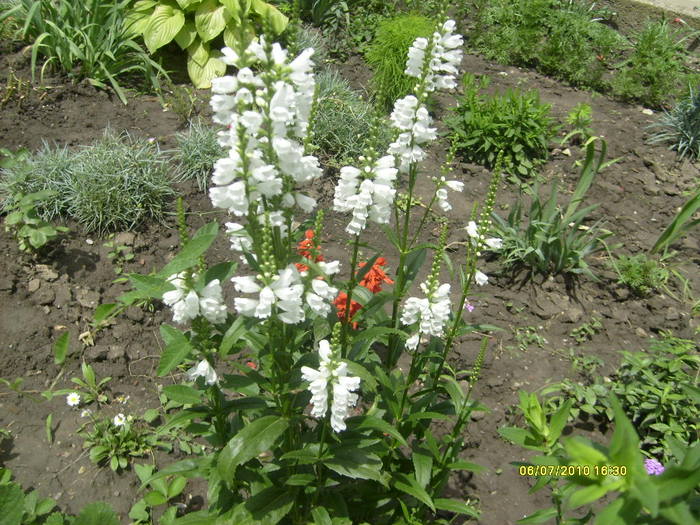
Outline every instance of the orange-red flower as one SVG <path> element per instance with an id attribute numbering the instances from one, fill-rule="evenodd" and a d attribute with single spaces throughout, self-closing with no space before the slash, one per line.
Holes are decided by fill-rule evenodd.
<path id="1" fill-rule="evenodd" d="M 348 297 L 346 292 L 340 292 L 336 298 L 334 304 L 337 310 L 337 314 L 339 319 L 344 322 L 348 322 L 351 321 L 355 314 L 362 308 L 361 304 L 353 300 L 351 302 L 349 315 L 346 314 Z M 357 329 L 358 325 L 356 321 L 352 325 L 353 329 Z"/>
<path id="2" fill-rule="evenodd" d="M 299 242 L 297 249 L 298 254 L 307 259 L 315 262 L 319 262 L 324 260 L 323 256 L 320 253 L 320 245 L 314 245 L 314 231 L 309 229 L 305 233 L 305 239 Z M 306 271 L 310 268 L 302 263 L 294 263 L 300 272 Z"/>
<path id="3" fill-rule="evenodd" d="M 386 259 L 383 257 L 379 257 L 369 271 L 363 277 L 359 284 L 365 287 L 373 293 L 377 293 L 380 292 L 383 283 L 390 284 L 394 284 L 394 281 L 389 278 L 383 268 L 386 264 Z M 364 267 L 366 263 L 359 263 L 360 268 Z"/>

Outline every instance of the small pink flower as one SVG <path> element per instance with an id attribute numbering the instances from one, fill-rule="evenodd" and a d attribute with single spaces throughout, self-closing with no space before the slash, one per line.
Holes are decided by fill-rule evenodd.
<path id="1" fill-rule="evenodd" d="M 649 475 L 659 475 L 664 472 L 665 468 L 658 460 L 654 459 L 646 459 L 644 462 L 646 470 Z"/>
<path id="2" fill-rule="evenodd" d="M 475 306 L 469 302 L 467 301 L 466 305 L 465 306 L 468 311 L 468 312 L 472 313 L 475 308 Z"/>

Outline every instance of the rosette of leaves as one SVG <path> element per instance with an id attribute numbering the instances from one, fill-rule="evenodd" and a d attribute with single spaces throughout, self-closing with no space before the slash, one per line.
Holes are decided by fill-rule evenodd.
<path id="1" fill-rule="evenodd" d="M 187 66 L 188 73 L 195 87 L 205 89 L 210 87 L 212 78 L 224 75 L 226 66 L 220 59 L 221 54 L 219 50 L 223 45 L 234 47 L 241 36 L 251 31 L 252 26 L 248 21 L 253 20 L 270 27 L 274 33 L 279 34 L 287 27 L 288 19 L 272 5 L 260 0 L 137 0 L 127 18 L 130 31 L 137 35 L 142 35 L 147 48 L 151 54 L 173 41 L 183 50 L 188 51 Z"/>

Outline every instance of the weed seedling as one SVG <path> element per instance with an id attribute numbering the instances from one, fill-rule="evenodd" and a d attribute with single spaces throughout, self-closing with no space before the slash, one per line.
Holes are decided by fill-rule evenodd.
<path id="1" fill-rule="evenodd" d="M 82 397 L 87 405 L 88 404 L 94 401 L 101 405 L 107 403 L 108 399 L 104 392 L 104 387 L 111 379 L 111 377 L 107 377 L 102 379 L 98 382 L 94 371 L 92 367 L 84 362 L 83 361 L 81 368 L 83 379 L 77 378 L 72 378 L 71 381 L 78 386 L 78 390 L 82 392 Z"/>
<path id="2" fill-rule="evenodd" d="M 587 322 L 576 328 L 571 331 L 570 336 L 580 345 L 592 339 L 594 335 L 598 333 L 602 330 L 603 326 L 600 319 L 594 316 L 592 317 L 590 322 Z"/>

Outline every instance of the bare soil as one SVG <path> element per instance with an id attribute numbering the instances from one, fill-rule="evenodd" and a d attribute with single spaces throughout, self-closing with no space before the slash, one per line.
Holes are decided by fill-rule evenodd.
<path id="1" fill-rule="evenodd" d="M 10 235 L 0 230 L 0 378 L 24 378 L 22 396 L 0 386 L 0 428 L 11 429 L 12 437 L 1 451 L 0 460 L 24 486 L 56 499 L 64 511 L 75 512 L 93 500 L 108 501 L 128 524 L 127 511 L 138 498 L 138 481 L 131 468 L 119 474 L 92 465 L 75 431 L 84 421 L 60 397 L 48 402 L 38 395 L 54 382 L 60 370 L 53 362 L 51 343 L 65 330 L 71 331 L 71 353 L 55 388 L 69 388 L 71 377 L 79 377 L 82 358 L 93 365 L 99 377 L 111 376 L 110 403 L 102 412 L 111 416 L 119 412 L 137 413 L 159 406 L 158 387 L 179 381 L 177 375 L 156 380 L 155 371 L 162 345 L 158 331 L 159 324 L 170 321 L 170 312 L 158 304 L 153 312 L 134 308 L 95 336 L 94 346 L 84 346 L 76 337 L 88 329 L 96 305 L 112 301 L 128 288 L 112 282 L 117 276 L 101 239 L 84 235 L 74 223 L 70 232 L 46 258 L 37 261 L 21 254 Z M 485 473 L 454 478 L 449 487 L 450 496 L 478 501 L 483 514 L 479 524 L 505 525 L 549 504 L 546 492 L 526 494 L 535 480 L 519 476 L 511 462 L 524 460 L 530 455 L 498 438 L 497 427 L 515 422 L 510 413 L 519 389 L 533 391 L 565 377 L 576 377 L 565 355 L 569 349 L 605 360 L 604 375 L 619 363 L 619 350 L 643 350 L 649 338 L 667 330 L 681 337 L 693 338 L 699 319 L 694 319 L 677 283 L 648 299 L 638 299 L 618 284 L 604 257 L 591 261 L 599 281 L 582 278 L 573 287 L 561 277 L 524 282 L 500 271 L 497 259 L 482 264 L 492 280 L 474 293 L 471 321 L 497 326 L 475 394 L 490 410 L 476 416 L 469 427 L 464 458 L 488 467 Z M 664 145 L 647 145 L 647 127 L 660 116 L 644 114 L 642 107 L 620 103 L 601 95 L 571 88 L 534 72 L 494 64 L 474 55 L 466 55 L 461 70 L 490 76 L 493 93 L 511 87 L 537 89 L 560 121 L 579 102 L 593 106 L 594 132 L 608 140 L 608 157 L 621 159 L 596 177 L 586 203 L 599 205 L 592 218 L 602 218 L 614 235 L 609 244 L 623 243 L 621 252 L 635 254 L 648 250 L 699 182 L 700 164 L 680 161 Z M 93 141 L 109 126 L 153 137 L 168 148 L 182 124 L 172 112 L 164 112 L 156 97 L 134 96 L 126 107 L 115 98 L 84 85 L 73 85 L 60 78 L 51 78 L 45 87 L 34 83 L 22 100 L 11 99 L 0 112 L 0 146 L 35 150 L 45 141 L 73 147 Z M 163 224 L 144 224 L 135 232 L 121 232 L 119 240 L 133 248 L 135 259 L 125 270 L 144 273 L 163 266 L 178 250 L 177 230 L 173 215 Z M 474 202 L 484 198 L 491 172 L 474 164 L 458 163 L 453 174 L 466 185 L 461 200 L 451 196 L 454 209 L 447 214 L 452 228 L 450 241 L 465 241 L 464 229 Z M 349 218 L 332 212 L 332 174 L 313 186 L 328 215 L 324 244 L 328 258 L 346 260 L 344 228 Z M 553 146 L 551 159 L 540 172 L 544 182 L 560 180 L 565 196 L 576 185 L 581 150 L 571 146 L 569 154 Z M 700 287 L 700 240 L 697 228 L 674 247 L 679 252 L 672 262 L 696 290 Z M 194 229 L 209 221 L 225 219 L 191 183 L 177 186 L 187 205 L 189 226 Z M 5 43 L 0 61 L 0 80 L 3 84 L 11 67 L 17 77 L 30 79 L 28 51 Z M 429 178 L 445 158 L 444 141 L 433 148 L 417 193 L 427 203 L 431 186 Z M 457 367 L 470 367 L 477 355 L 478 336 L 461 339 L 450 362 Z M 356 56 L 339 68 L 358 88 L 366 85 L 369 73 Z M 572 330 L 598 317 L 604 328 L 588 342 L 578 346 L 570 335 Z M 514 329 L 531 326 L 547 343 L 519 349 Z M 453 95 L 440 97 L 435 116 L 440 127 L 457 99 Z M 226 240 L 219 238 L 207 258 L 218 263 L 231 257 Z M 499 209 L 515 200 L 518 188 L 505 182 L 497 199 Z M 569 428 L 603 441 L 610 437 L 596 427 Z M 53 413 L 55 441 L 49 446 L 44 431 L 44 420 Z M 185 501 L 204 495 L 200 486 L 187 485 Z M 167 465 L 180 455 L 157 456 L 159 466 Z M 116 395 L 129 396 L 125 406 L 115 401 Z M 396 266 L 395 254 L 385 253 L 392 268 Z M 460 247 L 451 256 L 458 262 L 462 253 Z M 379 231 L 370 228 L 368 240 Z"/>

